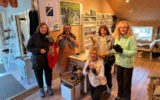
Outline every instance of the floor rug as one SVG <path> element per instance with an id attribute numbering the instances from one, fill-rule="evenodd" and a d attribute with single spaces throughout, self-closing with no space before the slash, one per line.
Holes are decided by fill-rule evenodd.
<path id="1" fill-rule="evenodd" d="M 7 76 L 0 77 L 0 100 L 4 100 L 18 94 L 23 91 L 25 91 L 25 88 L 11 75 L 5 75 Z"/>

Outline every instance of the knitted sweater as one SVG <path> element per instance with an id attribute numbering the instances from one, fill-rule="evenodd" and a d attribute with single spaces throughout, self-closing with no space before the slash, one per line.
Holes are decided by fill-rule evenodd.
<path id="1" fill-rule="evenodd" d="M 84 71 L 83 69 L 83 74 L 86 75 L 88 74 L 90 84 L 94 87 L 96 87 L 100 85 L 105 85 L 106 83 L 106 77 L 104 75 L 104 68 L 103 61 L 102 60 L 98 60 L 95 62 L 91 62 L 88 60 L 87 60 L 85 64 Z M 97 71 L 98 75 L 95 75 L 90 69 L 88 73 L 86 70 L 86 69 L 89 64 L 90 63 L 92 63 L 95 67 L 96 71 Z"/>
<path id="2" fill-rule="evenodd" d="M 134 36 L 132 36 L 128 38 L 121 36 L 120 40 L 115 39 L 114 45 L 115 43 L 115 45 L 118 44 L 122 47 L 123 51 L 122 55 L 121 53 L 117 53 L 114 49 L 113 52 L 115 53 L 116 61 L 115 63 L 120 66 L 122 67 L 129 68 L 133 68 L 134 64 L 134 56 L 135 56 L 137 51 L 137 47 L 136 40 Z"/>

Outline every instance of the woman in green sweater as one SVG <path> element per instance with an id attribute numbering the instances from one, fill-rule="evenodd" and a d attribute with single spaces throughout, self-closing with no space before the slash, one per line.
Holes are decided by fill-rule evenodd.
<path id="1" fill-rule="evenodd" d="M 131 90 L 132 76 L 134 65 L 134 57 L 136 54 L 137 50 L 136 41 L 135 37 L 134 37 L 132 32 L 131 27 L 127 21 L 123 21 L 119 22 L 115 30 L 114 35 L 115 40 L 113 48 L 113 52 L 115 53 L 116 60 L 115 62 L 117 70 L 117 75 L 118 89 L 118 93 L 116 98 L 114 99 L 117 100 L 131 100 Z"/>

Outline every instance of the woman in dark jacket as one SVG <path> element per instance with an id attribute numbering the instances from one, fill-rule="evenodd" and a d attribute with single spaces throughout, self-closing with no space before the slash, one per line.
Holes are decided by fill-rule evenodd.
<path id="1" fill-rule="evenodd" d="M 52 74 L 52 70 L 48 65 L 47 57 L 47 53 L 49 50 L 49 40 L 45 36 L 49 34 L 49 30 L 48 26 L 44 23 L 40 23 L 38 27 L 37 28 L 36 34 L 33 34 L 29 40 L 28 43 L 27 48 L 29 52 L 32 52 L 32 63 L 35 74 L 38 84 L 40 91 L 39 89 L 39 93 L 41 98 L 45 97 L 45 95 L 43 85 L 43 69 L 45 73 L 45 77 L 47 86 L 47 91 L 50 96 L 53 95 L 52 89 L 51 88 Z"/>

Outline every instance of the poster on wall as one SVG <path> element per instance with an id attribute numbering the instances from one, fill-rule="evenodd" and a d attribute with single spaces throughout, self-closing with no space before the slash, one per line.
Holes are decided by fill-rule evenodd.
<path id="1" fill-rule="evenodd" d="M 49 30 L 51 31 L 60 30 L 60 23 L 61 25 L 60 20 L 60 7 L 59 0 L 38 0 L 38 5 L 40 18 L 40 22 L 44 22 L 49 26 Z"/>
<path id="2" fill-rule="evenodd" d="M 74 3 L 61 1 L 60 3 L 61 13 L 61 23 L 62 25 L 66 24 L 75 25 L 79 25 L 80 23 L 80 19 L 81 5 L 78 3 Z"/>

